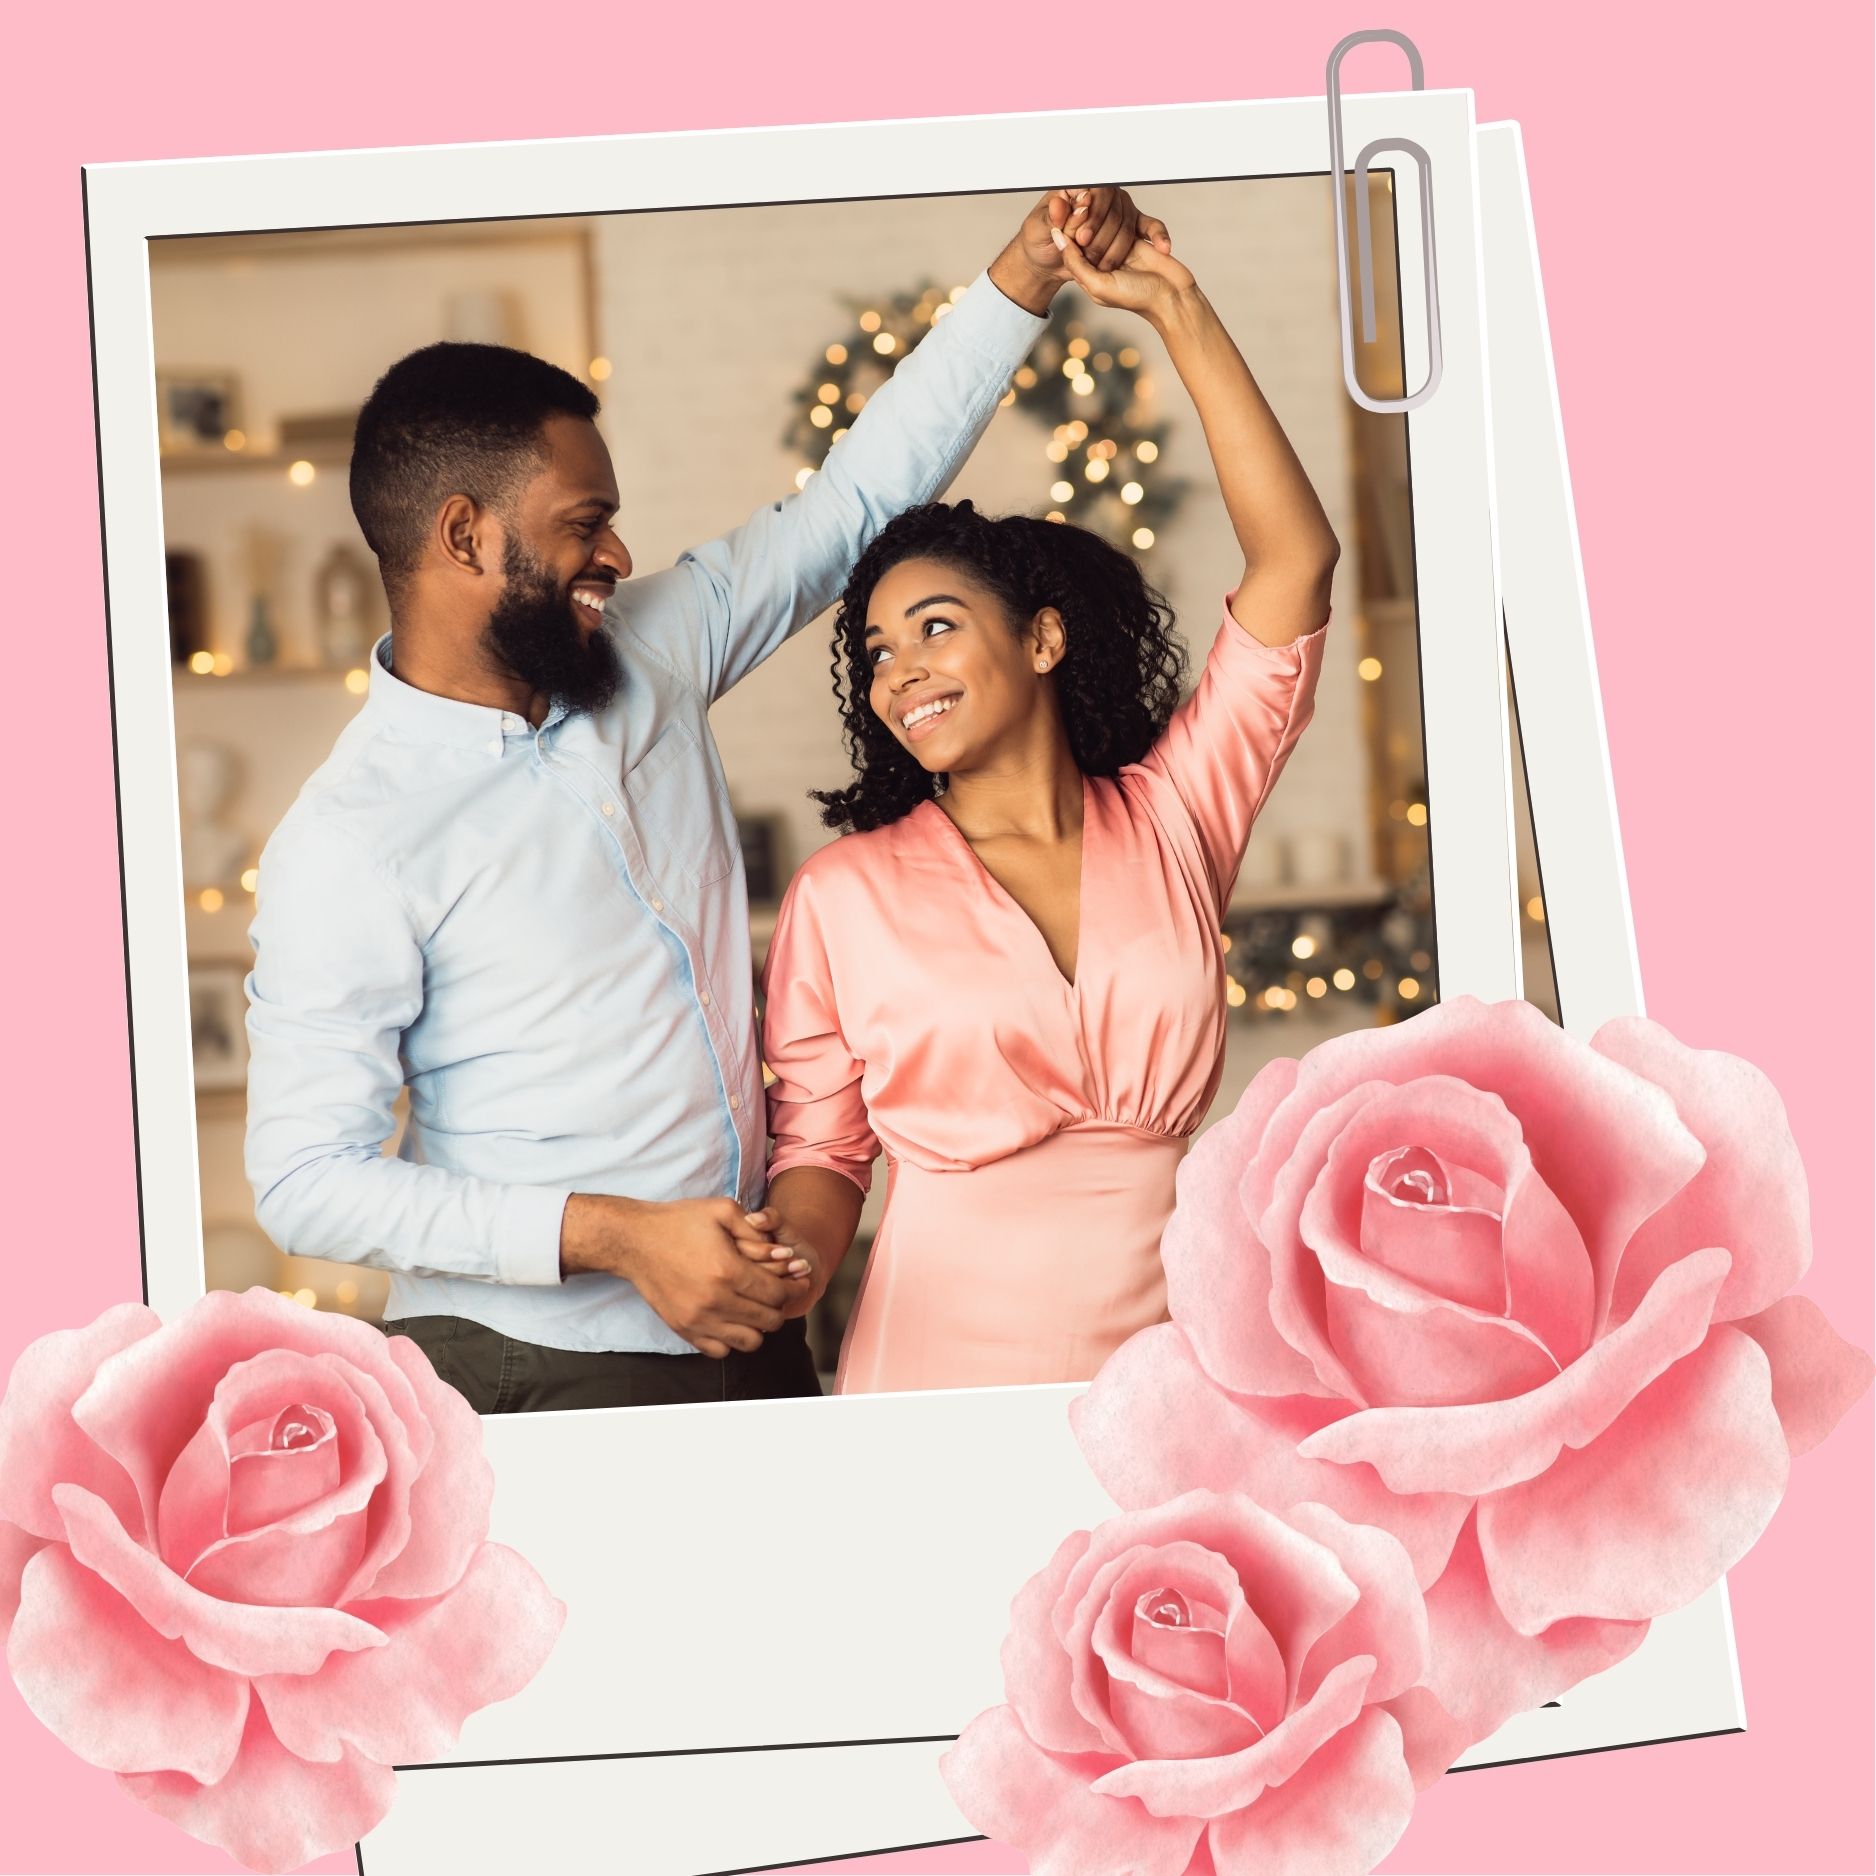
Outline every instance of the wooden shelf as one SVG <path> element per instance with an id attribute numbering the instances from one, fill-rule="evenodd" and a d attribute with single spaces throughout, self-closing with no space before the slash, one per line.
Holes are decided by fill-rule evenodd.
<path id="1" fill-rule="evenodd" d="M 255 667 L 241 666 L 222 676 L 194 672 L 186 666 L 173 667 L 172 673 L 175 686 L 205 693 L 216 689 L 261 684 L 315 682 L 342 689 L 348 670 L 335 666 L 272 665 Z M 362 663 L 347 669 L 368 669 L 368 664 Z"/>
<path id="2" fill-rule="evenodd" d="M 311 444 L 297 451 L 267 452 L 218 450 L 206 447 L 200 451 L 173 452 L 160 456 L 160 476 L 240 473 L 278 476 L 285 483 L 289 467 L 297 461 L 311 462 L 317 470 L 344 469 L 350 464 L 350 448 L 327 444 Z"/>

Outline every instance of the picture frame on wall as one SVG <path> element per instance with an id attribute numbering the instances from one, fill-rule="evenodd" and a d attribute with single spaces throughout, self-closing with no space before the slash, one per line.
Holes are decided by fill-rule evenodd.
<path id="1" fill-rule="evenodd" d="M 234 373 L 209 369 L 157 373 L 158 446 L 163 455 L 198 454 L 231 448 L 230 437 L 239 433 L 240 417 L 239 385 Z"/>
<path id="2" fill-rule="evenodd" d="M 194 1083 L 197 1092 L 238 1091 L 244 1087 L 248 1056 L 244 972 L 238 965 L 192 965 L 188 974 L 191 1043 Z"/>

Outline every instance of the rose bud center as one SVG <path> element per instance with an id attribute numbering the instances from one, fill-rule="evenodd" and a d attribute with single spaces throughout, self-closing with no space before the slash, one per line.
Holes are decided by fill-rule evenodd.
<path id="1" fill-rule="evenodd" d="M 1170 1628 L 1188 1628 L 1192 1625 L 1189 1605 L 1176 1590 L 1163 1589 L 1150 1592 L 1141 1598 L 1137 1606 L 1138 1613 L 1154 1626 Z"/>
<path id="2" fill-rule="evenodd" d="M 1391 1197 L 1430 1206 L 1444 1206 L 1450 1202 L 1450 1190 L 1442 1164 L 1436 1156 L 1423 1147 L 1407 1146 L 1388 1156 L 1379 1172 L 1378 1183 Z"/>

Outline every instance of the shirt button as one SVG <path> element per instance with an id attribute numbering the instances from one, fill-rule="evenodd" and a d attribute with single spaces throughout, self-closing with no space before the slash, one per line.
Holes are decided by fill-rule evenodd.
<path id="1" fill-rule="evenodd" d="M 602 803 L 602 815 L 608 818 L 612 818 L 615 813 L 615 805 L 610 801 L 606 801 Z"/>
<path id="2" fill-rule="evenodd" d="M 487 746 L 488 753 L 498 756 L 502 753 L 503 747 L 502 741 L 499 737 L 492 740 Z"/>
<path id="3" fill-rule="evenodd" d="M 656 913 L 661 913 L 664 909 L 664 901 L 660 898 L 654 898 L 651 903 L 651 909 Z"/>
<path id="4" fill-rule="evenodd" d="M 734 1111 L 739 1110 L 741 1105 L 740 1095 L 732 1094 L 729 1098 L 729 1106 Z"/>
<path id="5" fill-rule="evenodd" d="M 707 990 L 700 993 L 699 999 L 701 1007 L 708 1008 L 711 1003 L 711 995 Z"/>

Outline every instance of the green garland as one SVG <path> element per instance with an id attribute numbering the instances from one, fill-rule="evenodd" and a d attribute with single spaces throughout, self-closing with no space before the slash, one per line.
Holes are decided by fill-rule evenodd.
<path id="1" fill-rule="evenodd" d="M 1149 554 L 1184 496 L 1185 483 L 1165 473 L 1163 451 L 1168 425 L 1148 415 L 1148 382 L 1137 347 L 1088 327 L 1076 304 L 1082 297 L 1066 290 L 1057 296 L 1050 319 L 1003 397 L 1049 431 L 1041 450 L 1042 488 L 1033 511 L 1085 526 L 1132 554 Z M 796 484 L 801 487 L 889 375 L 963 294 L 926 283 L 918 292 L 847 303 L 854 320 L 846 337 L 829 345 L 792 396 L 795 409 L 783 441 L 803 459 Z"/>

